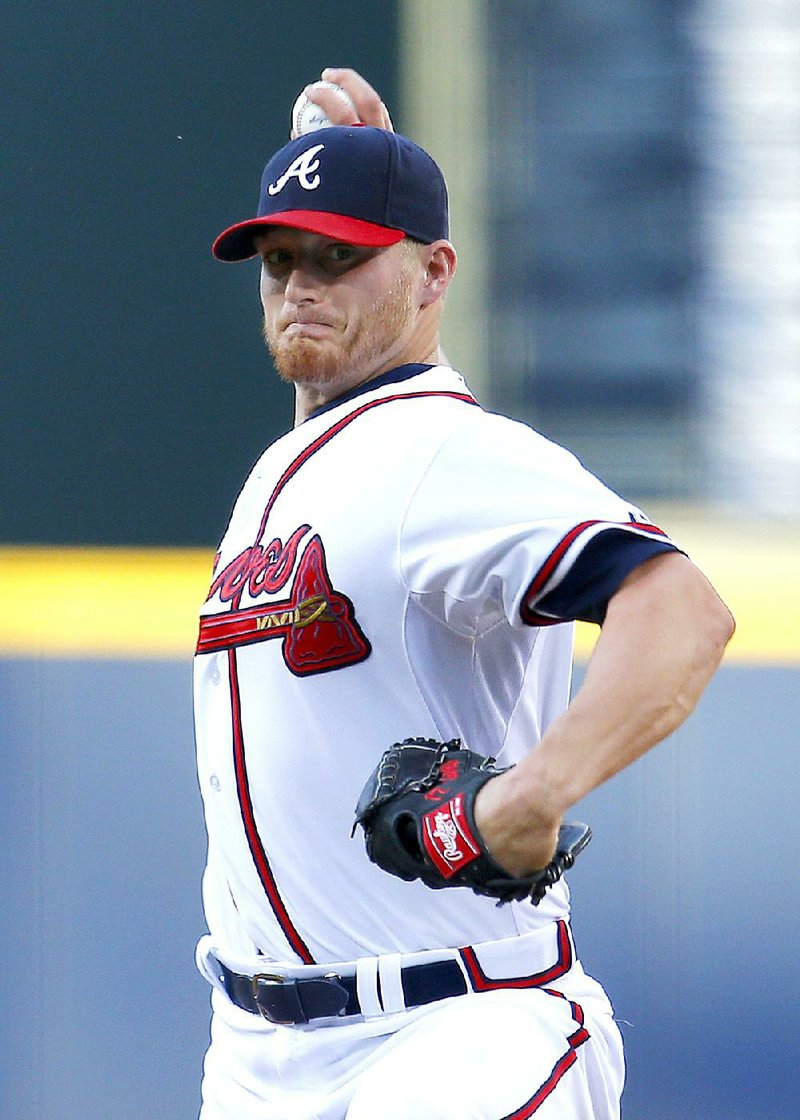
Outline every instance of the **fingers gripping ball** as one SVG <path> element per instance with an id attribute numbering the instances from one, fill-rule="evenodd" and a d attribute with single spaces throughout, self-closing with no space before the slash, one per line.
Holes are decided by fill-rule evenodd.
<path id="1" fill-rule="evenodd" d="M 292 128 L 297 137 L 332 125 L 331 121 L 322 108 L 309 99 L 303 90 L 296 100 L 292 112 Z M 321 80 L 313 83 L 313 87 L 325 88 L 336 92 L 344 101 L 349 109 L 355 112 L 355 107 L 353 101 L 343 88 L 329 81 Z"/>
<path id="2" fill-rule="evenodd" d="M 483 785 L 509 768 L 497 768 L 495 760 L 463 748 L 457 739 L 444 744 L 430 739 L 408 739 L 389 748 L 363 789 L 356 809 L 356 824 L 363 827 L 368 858 L 384 870 L 407 881 L 419 880 L 434 890 L 458 885 L 498 900 L 498 904 L 529 898 L 534 906 L 571 865 L 592 837 L 588 825 L 577 823 L 561 825 L 556 853 L 548 865 L 527 877 L 515 878 L 506 873 L 494 860 L 483 842 L 474 818 L 474 801 Z"/>

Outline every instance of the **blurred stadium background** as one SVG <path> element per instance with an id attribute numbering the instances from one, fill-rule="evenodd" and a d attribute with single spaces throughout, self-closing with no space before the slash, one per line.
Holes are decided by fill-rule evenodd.
<path id="1" fill-rule="evenodd" d="M 209 244 L 223 226 L 252 212 L 263 158 L 284 140 L 292 98 L 326 64 L 355 66 L 383 93 L 398 126 L 432 149 L 449 176 L 462 273 L 449 305 L 445 348 L 487 405 L 531 421 L 669 528 L 716 583 L 740 622 L 729 658 L 692 719 L 667 743 L 587 801 L 597 839 L 574 873 L 576 935 L 587 967 L 606 983 L 624 1023 L 630 1064 L 625 1120 L 794 1120 L 800 1099 L 797 943 L 800 913 L 793 846 L 800 738 L 800 8 L 794 0 L 583 0 L 348 0 L 129 5 L 32 0 L 4 11 L 3 66 L 7 81 L 2 374 L 0 532 L 0 733 L 5 770 L 1 818 L 3 1001 L 0 1029 L 0 1115 L 6 1120 L 130 1120 L 195 1116 L 208 1017 L 207 989 L 192 968 L 205 840 L 193 766 L 190 673 L 195 623 L 218 539 L 240 482 L 262 447 L 290 424 L 290 396 L 275 380 L 261 343 L 255 266 L 226 269 L 210 259 Z M 582 663 L 594 638 L 588 627 L 578 638 Z"/>

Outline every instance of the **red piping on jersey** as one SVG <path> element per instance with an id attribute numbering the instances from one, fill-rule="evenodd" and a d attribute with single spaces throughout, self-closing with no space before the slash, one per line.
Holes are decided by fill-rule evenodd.
<path id="1" fill-rule="evenodd" d="M 529 605 L 542 591 L 569 549 L 582 533 L 598 525 L 605 525 L 611 528 L 633 529 L 643 534 L 661 537 L 667 539 L 667 533 L 654 525 L 643 524 L 633 520 L 626 522 L 608 522 L 597 519 L 580 523 L 571 529 L 554 548 L 530 584 L 522 600 L 520 611 L 521 618 L 527 625 L 551 625 L 562 623 L 564 619 L 552 618 L 538 614 Z"/>
<path id="2" fill-rule="evenodd" d="M 277 498 L 286 484 L 310 457 L 343 429 L 366 412 L 376 407 L 400 400 L 409 400 L 425 398 L 448 398 L 462 401 L 469 404 L 478 406 L 478 402 L 470 394 L 435 390 L 401 394 L 395 394 L 366 403 L 344 417 L 324 432 L 303 450 L 287 468 L 278 481 L 265 509 L 257 537 L 257 541 L 261 539 L 266 527 L 267 520 Z"/>
<path id="3" fill-rule="evenodd" d="M 234 761 L 238 795 L 247 839 L 258 874 L 273 910 L 290 945 L 306 965 L 315 963 L 311 954 L 289 917 L 278 889 L 257 830 L 246 768 L 241 718 L 240 696 L 235 651 L 231 650 L 228 655 L 232 706 Z"/>
<path id="4" fill-rule="evenodd" d="M 521 989 L 546 986 L 567 973 L 574 963 L 574 957 L 567 924 L 564 920 L 558 920 L 557 928 L 558 959 L 551 967 L 540 972 L 523 976 L 499 979 L 492 979 L 487 977 L 480 964 L 474 949 L 470 946 L 459 949 L 459 953 L 465 966 L 474 991 L 479 992 L 502 989 Z"/>
<path id="5" fill-rule="evenodd" d="M 532 1097 L 520 1108 L 505 1116 L 500 1120 L 527 1120 L 535 1114 L 555 1090 L 566 1073 L 577 1062 L 577 1049 L 591 1037 L 584 1024 L 585 1020 L 583 1009 L 575 1002 L 568 1000 L 573 1018 L 578 1025 L 578 1029 L 567 1037 L 568 1050 L 555 1064 L 549 1076 Z M 567 999 L 562 993 L 544 989 L 547 994 L 558 998 Z"/>
<path id="6" fill-rule="evenodd" d="M 277 920 L 290 945 L 304 963 L 315 963 L 311 953 L 291 921 L 279 892 L 257 829 L 252 801 L 250 797 L 237 671 L 236 650 L 231 648 L 228 653 L 233 733 L 234 761 L 238 794 L 247 841 L 261 882 Z M 375 407 L 396 401 L 426 398 L 450 398 L 477 406 L 478 402 L 469 394 L 446 391 L 421 391 L 412 393 L 396 394 L 366 403 L 344 417 L 325 431 L 302 451 L 289 465 L 279 479 L 266 505 L 256 538 L 256 545 L 264 534 L 269 515 L 279 495 L 287 483 L 313 455 L 354 420 Z M 232 611 L 237 608 L 244 590 L 244 584 L 232 601 Z"/>

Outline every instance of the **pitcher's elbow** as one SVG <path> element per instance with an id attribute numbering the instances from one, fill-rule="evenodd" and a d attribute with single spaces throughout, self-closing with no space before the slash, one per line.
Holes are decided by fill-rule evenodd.
<path id="1" fill-rule="evenodd" d="M 712 655 L 716 655 L 720 660 L 736 629 L 736 623 L 732 613 L 713 588 L 709 584 L 709 593 L 707 606 L 703 613 L 705 624 L 706 636 Z"/>

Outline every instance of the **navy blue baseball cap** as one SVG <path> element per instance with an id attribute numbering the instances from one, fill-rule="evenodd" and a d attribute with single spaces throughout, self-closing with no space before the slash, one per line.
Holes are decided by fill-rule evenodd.
<path id="1" fill-rule="evenodd" d="M 298 137 L 277 152 L 267 163 L 262 178 L 257 216 L 229 227 L 215 239 L 212 251 L 222 261 L 241 261 L 255 256 L 254 237 L 264 226 L 279 225 L 312 232 L 351 244 L 380 247 L 395 244 L 407 236 L 428 244 L 449 237 L 447 188 L 440 168 L 426 152 L 403 135 L 369 126 L 332 126 Z"/>

